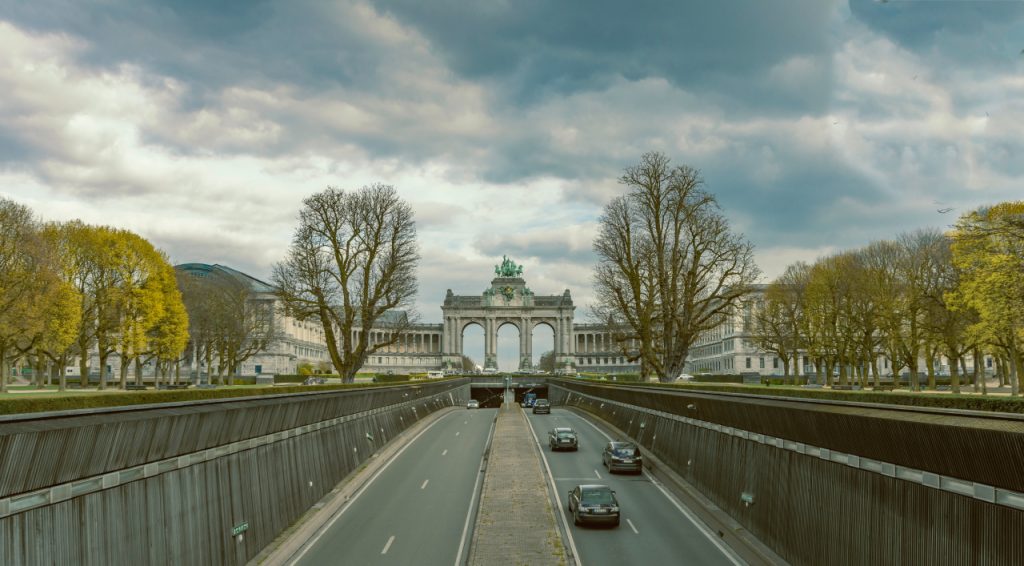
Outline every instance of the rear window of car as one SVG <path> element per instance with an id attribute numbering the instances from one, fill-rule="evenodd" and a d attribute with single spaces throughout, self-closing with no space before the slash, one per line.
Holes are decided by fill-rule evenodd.
<path id="1" fill-rule="evenodd" d="M 586 490 L 582 492 L 582 502 L 588 504 L 614 504 L 614 499 L 611 490 L 605 489 L 600 490 Z"/>
<path id="2" fill-rule="evenodd" d="M 537 400 L 536 401 L 536 405 L 545 405 L 549 404 L 549 401 L 544 399 L 539 399 Z"/>
<path id="3" fill-rule="evenodd" d="M 556 434 L 558 438 L 570 438 L 575 437 L 575 433 L 571 431 L 558 431 Z"/>
<path id="4" fill-rule="evenodd" d="M 612 452 L 617 455 L 621 455 L 628 456 L 634 455 L 638 452 L 637 448 L 633 445 L 627 444 L 613 444 L 612 448 Z"/>

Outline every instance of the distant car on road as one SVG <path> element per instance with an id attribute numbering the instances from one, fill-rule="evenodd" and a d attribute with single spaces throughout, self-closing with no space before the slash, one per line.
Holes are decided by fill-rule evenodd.
<path id="1" fill-rule="evenodd" d="M 537 399 L 537 394 L 532 392 L 524 394 L 522 406 L 525 408 L 532 408 Z"/>
<path id="2" fill-rule="evenodd" d="M 639 447 L 634 442 L 614 441 L 608 443 L 605 447 L 602 454 L 603 464 L 610 472 L 614 472 L 618 471 L 640 473 L 642 472 L 643 462 Z"/>
<path id="3" fill-rule="evenodd" d="M 478 400 L 472 399 L 467 404 L 467 409 L 478 409 L 480 408 L 480 404 Z"/>
<path id="4" fill-rule="evenodd" d="M 533 409 L 533 414 L 550 414 L 551 409 L 551 405 L 549 399 L 538 399 L 534 402 Z"/>
<path id="5" fill-rule="evenodd" d="M 574 429 L 566 427 L 556 427 L 548 432 L 549 447 L 551 451 L 564 450 L 569 450 L 578 451 L 579 447 L 578 435 Z"/>
<path id="6" fill-rule="evenodd" d="M 312 385 L 325 384 L 327 379 L 320 377 L 311 376 L 306 378 L 303 382 L 304 385 Z"/>
<path id="7" fill-rule="evenodd" d="M 575 525 L 591 523 L 609 524 L 617 527 L 620 523 L 620 508 L 614 492 L 610 487 L 603 485 L 578 485 L 569 492 L 568 503 L 568 510 L 573 516 Z"/>
<path id="8" fill-rule="evenodd" d="M 694 375 L 684 373 L 679 375 L 676 379 L 676 381 L 690 381 L 694 380 Z"/>

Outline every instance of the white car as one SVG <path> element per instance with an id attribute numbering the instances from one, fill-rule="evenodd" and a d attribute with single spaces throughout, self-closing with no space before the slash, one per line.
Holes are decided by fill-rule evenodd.
<path id="1" fill-rule="evenodd" d="M 472 399 L 467 404 L 467 409 L 479 409 L 480 405 L 478 400 Z"/>
<path id="2" fill-rule="evenodd" d="M 676 379 L 676 381 L 692 381 L 694 378 L 694 376 L 689 374 L 684 373 L 679 375 Z"/>

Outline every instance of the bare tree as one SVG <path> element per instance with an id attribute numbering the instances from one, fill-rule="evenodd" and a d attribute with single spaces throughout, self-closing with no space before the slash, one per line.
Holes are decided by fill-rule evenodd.
<path id="1" fill-rule="evenodd" d="M 627 327 L 620 340 L 636 340 L 643 374 L 655 373 L 663 382 L 670 380 L 683 371 L 691 346 L 702 333 L 712 329 L 748 291 L 760 272 L 754 263 L 752 245 L 741 236 L 732 233 L 713 195 L 701 189 L 703 182 L 697 170 L 687 166 L 670 167 L 668 157 L 652 151 L 644 155 L 639 164 L 627 168 L 620 180 L 630 192 L 606 205 L 594 247 L 599 259 L 594 275 L 598 303 L 594 309 L 599 317 Z"/>
<path id="2" fill-rule="evenodd" d="M 396 342 L 414 320 L 411 314 L 412 301 L 417 290 L 416 269 L 419 259 L 412 208 L 399 197 L 394 187 L 375 183 L 354 192 L 331 188 L 305 199 L 298 226 L 286 259 L 274 267 L 273 278 L 287 312 L 301 320 L 316 319 L 322 325 L 331 361 L 344 381 L 351 382 L 370 354 Z M 370 332 L 378 321 L 389 320 L 388 330 L 383 340 L 371 341 Z M 409 315 L 385 317 L 386 312 L 405 309 Z"/>

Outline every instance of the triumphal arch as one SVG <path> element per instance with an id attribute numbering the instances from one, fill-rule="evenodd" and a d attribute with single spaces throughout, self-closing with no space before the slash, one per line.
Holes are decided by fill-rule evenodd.
<path id="1" fill-rule="evenodd" d="M 484 329 L 484 369 L 497 369 L 497 339 L 499 327 L 510 324 L 519 330 L 519 368 L 526 370 L 532 367 L 533 330 L 540 325 L 547 325 L 553 332 L 556 369 L 568 369 L 575 365 L 574 355 L 575 349 L 573 329 L 574 307 L 569 289 L 561 295 L 540 296 L 533 293 L 522 278 L 523 268 L 504 256 L 502 263 L 495 266 L 495 276 L 490 285 L 481 295 L 463 296 L 448 290 L 442 307 L 443 319 L 444 368 L 461 368 L 463 348 L 462 340 L 463 332 L 468 325 L 477 324 Z"/>

